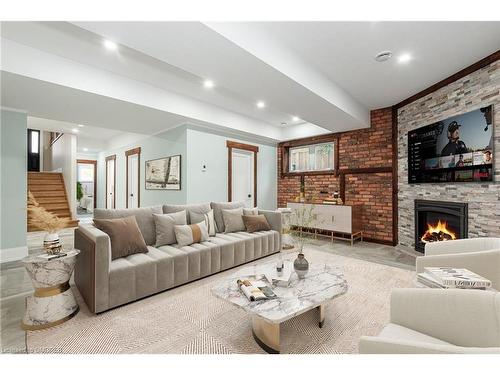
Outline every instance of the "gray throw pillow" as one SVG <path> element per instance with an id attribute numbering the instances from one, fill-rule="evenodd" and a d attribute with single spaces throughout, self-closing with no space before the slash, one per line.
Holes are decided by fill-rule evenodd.
<path id="1" fill-rule="evenodd" d="M 225 232 L 225 227 L 222 212 L 223 209 L 230 209 L 241 208 L 245 207 L 245 203 L 241 201 L 242 202 L 211 202 L 210 205 L 214 212 L 214 220 L 215 218 L 217 232 L 221 233 Z"/>
<path id="2" fill-rule="evenodd" d="M 193 212 L 196 213 L 206 213 L 210 211 L 211 207 L 209 203 L 203 203 L 199 204 L 193 204 L 179 205 L 169 204 L 163 205 L 163 213 L 168 214 L 177 212 L 182 211 L 186 211 L 186 217 L 187 223 L 190 223 L 189 213 Z"/>
<path id="3" fill-rule="evenodd" d="M 243 208 L 243 215 L 258 215 L 258 207 L 254 207 L 254 208 L 247 209 L 249 208 Z"/>
<path id="4" fill-rule="evenodd" d="M 175 225 L 187 225 L 186 215 L 186 211 L 179 211 L 179 212 L 168 214 L 153 214 L 156 230 L 156 242 L 155 247 L 166 245 L 174 244 L 176 240 L 174 229 Z"/>
<path id="5" fill-rule="evenodd" d="M 198 223 L 203 222 L 207 225 L 209 236 L 215 236 L 216 234 L 216 230 L 214 217 L 213 210 L 208 211 L 210 212 L 204 213 L 197 213 L 192 211 L 189 213 L 190 221 L 191 224 L 196 224 Z"/>
<path id="6" fill-rule="evenodd" d="M 243 208 L 235 208 L 237 209 L 222 210 L 222 212 L 225 228 L 225 232 L 223 233 L 228 233 L 241 231 L 245 231 L 246 229 L 242 216 L 243 216 Z"/>
<path id="7" fill-rule="evenodd" d="M 194 243 L 198 243 L 209 240 L 208 229 L 204 222 L 195 224 L 187 225 L 176 225 L 174 228 L 176 238 L 178 246 L 186 246 L 190 245 Z"/>

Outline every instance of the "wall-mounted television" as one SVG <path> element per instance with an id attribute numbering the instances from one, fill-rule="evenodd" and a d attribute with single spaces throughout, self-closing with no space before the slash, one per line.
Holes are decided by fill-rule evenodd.
<path id="1" fill-rule="evenodd" d="M 493 181 L 493 126 L 492 122 L 493 116 L 493 109 L 491 105 L 476 110 L 458 115 L 408 132 L 408 183 L 414 183 L 489 182 Z"/>

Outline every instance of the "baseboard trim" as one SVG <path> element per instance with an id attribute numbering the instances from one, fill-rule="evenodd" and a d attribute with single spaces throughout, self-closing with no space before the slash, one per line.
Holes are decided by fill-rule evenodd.
<path id="1" fill-rule="evenodd" d="M 377 239 L 375 238 L 367 237 L 363 236 L 363 241 L 368 242 L 380 244 L 391 246 L 394 246 L 393 241 Z"/>
<path id="2" fill-rule="evenodd" d="M 28 255 L 28 250 L 27 246 L 21 246 L 21 247 L 2 249 L 0 249 L 0 263 L 4 263 L 8 262 L 17 261 L 23 258 Z"/>

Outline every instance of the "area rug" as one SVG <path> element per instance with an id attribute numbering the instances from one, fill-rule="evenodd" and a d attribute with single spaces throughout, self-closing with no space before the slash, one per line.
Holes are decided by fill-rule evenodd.
<path id="1" fill-rule="evenodd" d="M 265 353 L 254 341 L 251 330 L 251 319 L 247 313 L 225 301 L 217 298 L 211 294 L 211 288 L 220 280 L 236 271 L 232 269 L 97 315 L 90 313 L 75 286 L 73 289 L 80 305 L 80 311 L 76 317 L 60 326 L 45 330 L 31 332 L 27 334 L 28 353 L 103 353 L 107 354 L 120 353 L 224 354 L 240 353 L 247 354 L 261 354 Z M 393 288 L 413 287 L 415 272 L 337 255 L 311 249 L 305 249 L 306 258 L 311 262 L 322 262 L 339 267 L 350 285 L 347 293 L 326 304 L 324 326 L 320 329 L 317 323 L 317 313 L 313 310 L 282 324 L 281 335 L 282 353 L 298 354 L 313 353 L 357 353 L 359 338 L 363 335 L 376 335 L 388 321 L 390 292 Z M 276 258 L 276 254 L 254 262 L 269 262 Z M 294 259 L 297 253 L 287 253 L 284 258 Z"/>

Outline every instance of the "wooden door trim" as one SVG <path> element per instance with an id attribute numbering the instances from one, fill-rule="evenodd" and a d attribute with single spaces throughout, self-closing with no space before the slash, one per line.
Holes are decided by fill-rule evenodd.
<path id="1" fill-rule="evenodd" d="M 242 150 L 253 152 L 254 167 L 253 193 L 254 208 L 257 204 L 257 154 L 259 150 L 258 146 L 251 145 L 238 142 L 230 141 L 226 141 L 226 145 L 228 149 L 228 201 L 231 202 L 232 200 L 232 155 L 233 149 L 237 149 Z"/>
<path id="2" fill-rule="evenodd" d="M 108 161 L 113 160 L 114 160 L 114 173 L 113 200 L 113 205 L 115 209 L 116 207 L 116 155 L 111 155 L 105 158 L 105 170 L 106 176 L 105 195 L 106 193 L 105 200 L 105 207 L 107 210 L 108 206 L 108 199 L 107 201 L 108 195 Z"/>
<path id="3" fill-rule="evenodd" d="M 94 167 L 94 187 L 93 198 L 94 196 L 93 203 L 94 209 L 97 208 L 97 160 L 83 159 L 77 159 L 77 165 L 80 164 L 92 164 Z"/>
<path id="4" fill-rule="evenodd" d="M 128 208 L 129 189 L 128 189 L 129 167 L 128 161 L 129 156 L 136 155 L 138 155 L 138 161 L 137 168 L 138 166 L 137 194 L 137 206 L 140 207 L 140 169 L 141 171 L 140 165 L 140 161 L 141 147 L 137 147 L 132 149 L 125 151 L 126 161 L 126 208 Z"/>

